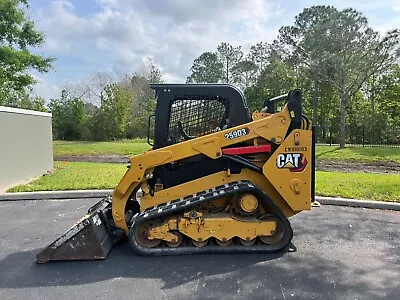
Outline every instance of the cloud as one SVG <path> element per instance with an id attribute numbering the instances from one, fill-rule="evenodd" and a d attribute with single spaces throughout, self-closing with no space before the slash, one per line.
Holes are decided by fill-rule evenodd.
<path id="1" fill-rule="evenodd" d="M 95 0 L 100 9 L 93 13 L 83 15 L 78 12 L 79 7 L 68 0 L 56 0 L 39 9 L 34 16 L 38 27 L 46 33 L 47 41 L 44 49 L 50 52 L 52 56 L 65 55 L 77 59 L 77 63 L 83 60 L 97 68 L 100 60 L 102 69 L 111 69 L 118 74 L 124 74 L 134 72 L 142 63 L 144 59 L 151 57 L 160 67 L 164 72 L 166 78 L 183 83 L 188 73 L 193 60 L 205 51 L 215 50 L 217 45 L 223 41 L 246 47 L 260 41 L 271 41 L 277 32 L 277 28 L 267 26 L 267 22 L 274 13 L 272 2 L 260 0 L 247 1 L 235 0 L 195 0 L 189 1 L 179 0 L 147 1 L 135 0 L 131 1 L 125 0 Z"/>
<path id="2" fill-rule="evenodd" d="M 62 86 L 58 85 L 59 84 L 51 83 L 46 77 L 47 75 L 42 76 L 40 75 L 35 75 L 34 77 L 37 82 L 37 83 L 34 87 L 31 93 L 34 96 L 38 96 L 43 97 L 46 101 L 46 103 L 49 103 L 49 100 L 55 98 L 59 98 L 61 93 Z"/>
<path id="3" fill-rule="evenodd" d="M 399 28 L 400 26 L 400 21 L 398 20 L 394 20 L 388 19 L 390 20 L 386 20 L 382 23 L 373 27 L 375 28 L 373 29 L 377 30 L 382 37 L 386 35 L 387 32 L 392 30 L 395 28 Z"/>
<path id="4" fill-rule="evenodd" d="M 400 0 L 399 0 L 395 1 L 395 2 L 393 6 L 393 10 L 397 12 L 400 12 Z"/>
<path id="5" fill-rule="evenodd" d="M 189 73 L 190 66 L 195 58 L 205 51 L 214 51 L 219 43 L 228 42 L 235 46 L 241 45 L 246 50 L 252 45 L 261 41 L 272 41 L 276 36 L 281 25 L 292 24 L 295 15 L 299 13 L 304 6 L 311 6 L 317 1 L 309 0 L 292 5 L 280 0 L 254 0 L 250 1 L 238 0 L 156 0 L 149 1 L 137 0 L 64 0 L 53 0 L 33 12 L 33 17 L 39 29 L 45 32 L 47 40 L 43 50 L 46 55 L 57 57 L 56 72 L 49 82 L 58 82 L 60 86 L 65 82 L 79 81 L 95 72 L 111 72 L 119 77 L 139 70 L 145 61 L 150 58 L 161 68 L 165 81 L 174 82 L 184 82 Z M 367 0 L 362 2 L 357 0 L 331 0 L 327 3 L 341 8 L 352 6 L 361 9 L 371 18 L 371 24 L 382 33 L 391 28 L 398 27 L 400 18 L 388 18 L 383 20 L 376 12 L 385 9 L 394 14 L 400 10 L 400 0 Z M 55 87 L 51 83 L 47 93 L 42 82 L 43 92 L 51 95 Z"/>

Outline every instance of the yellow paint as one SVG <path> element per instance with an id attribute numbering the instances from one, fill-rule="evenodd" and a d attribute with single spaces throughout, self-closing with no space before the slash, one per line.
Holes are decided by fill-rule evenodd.
<path id="1" fill-rule="evenodd" d="M 131 158 L 129 168 L 113 192 L 112 207 L 115 225 L 128 233 L 128 227 L 124 220 L 126 203 L 130 198 L 135 199 L 135 194 L 141 185 L 145 194 L 141 200 L 141 209 L 143 210 L 149 207 L 176 199 L 223 184 L 243 180 L 250 181 L 265 192 L 288 217 L 302 210 L 310 209 L 311 185 L 311 130 L 297 130 L 293 132 L 285 139 L 290 123 L 290 114 L 286 105 L 283 110 L 274 114 L 267 114 L 261 113 L 253 114 L 253 121 L 248 123 L 159 149 L 149 151 Z M 244 168 L 239 174 L 232 174 L 229 169 L 166 189 L 160 189 L 151 196 L 146 181 L 146 176 L 152 173 L 154 167 L 202 154 L 215 159 L 220 159 L 222 148 L 240 143 L 263 145 L 269 142 L 279 146 L 272 155 L 260 154 L 254 163 L 263 168 L 264 175 Z M 308 161 L 308 165 L 303 172 L 295 173 L 287 169 L 278 169 L 276 163 L 277 155 L 285 152 L 287 147 L 302 147 L 307 147 L 307 151 L 299 151 L 295 153 L 302 153 Z M 232 139 L 226 138 L 224 134 L 248 127 L 249 134 Z"/>
<path id="2" fill-rule="evenodd" d="M 240 206 L 245 212 L 250 213 L 254 212 L 258 207 L 258 200 L 254 195 L 250 194 L 246 194 L 242 196 L 239 201 L 240 205 Z"/>
<path id="3" fill-rule="evenodd" d="M 182 218 L 166 220 L 164 223 L 159 226 L 155 227 L 150 230 L 148 239 L 159 239 L 171 242 L 176 241 L 176 236 L 169 231 L 176 230 L 192 239 L 196 241 L 204 241 L 212 237 L 214 237 L 222 242 L 233 238 L 234 237 L 238 237 L 244 240 L 251 240 L 259 236 L 270 236 L 274 234 L 277 225 L 275 221 L 264 221 L 255 219 L 239 220 L 228 214 L 220 214 L 218 218 L 211 214 L 204 214 L 195 218 Z"/>
<path id="4" fill-rule="evenodd" d="M 311 175 L 312 167 L 311 163 L 312 153 L 312 147 L 311 143 L 312 133 L 310 130 L 293 130 L 285 140 L 271 156 L 269 160 L 263 165 L 263 172 L 268 181 L 274 186 L 282 197 L 294 211 L 311 210 Z M 279 154 L 299 154 L 303 155 L 303 162 L 307 161 L 307 164 L 303 172 L 293 172 L 288 168 L 278 168 L 277 163 L 277 158 Z"/>

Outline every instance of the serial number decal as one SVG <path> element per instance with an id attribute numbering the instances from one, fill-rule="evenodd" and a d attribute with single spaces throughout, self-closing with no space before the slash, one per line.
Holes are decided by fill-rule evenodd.
<path id="1" fill-rule="evenodd" d="M 295 147 L 287 147 L 284 149 L 286 153 L 287 152 L 303 152 L 308 151 L 307 148 L 308 147 L 302 146 L 299 146 Z"/>
<path id="2" fill-rule="evenodd" d="M 249 128 L 244 128 L 236 130 L 229 132 L 225 134 L 225 138 L 230 139 L 232 139 L 244 136 L 249 134 L 250 132 Z"/>

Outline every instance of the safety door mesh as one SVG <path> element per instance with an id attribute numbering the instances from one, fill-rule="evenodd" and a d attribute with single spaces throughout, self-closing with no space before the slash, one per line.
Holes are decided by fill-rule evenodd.
<path id="1" fill-rule="evenodd" d="M 197 137 L 220 130 L 226 123 L 227 112 L 229 108 L 225 99 L 217 97 L 212 98 L 205 96 L 198 96 L 194 95 L 190 97 L 180 98 L 175 99 L 171 106 L 168 136 L 170 142 L 175 143 L 185 140 L 184 136 L 181 129 L 190 137 Z"/>

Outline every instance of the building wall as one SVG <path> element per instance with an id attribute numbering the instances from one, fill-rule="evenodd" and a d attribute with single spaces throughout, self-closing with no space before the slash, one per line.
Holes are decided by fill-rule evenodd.
<path id="1" fill-rule="evenodd" d="M 46 113 L 0 106 L 0 191 L 8 187 L 25 181 L 41 175 L 53 169 L 52 125 L 51 113 Z"/>

